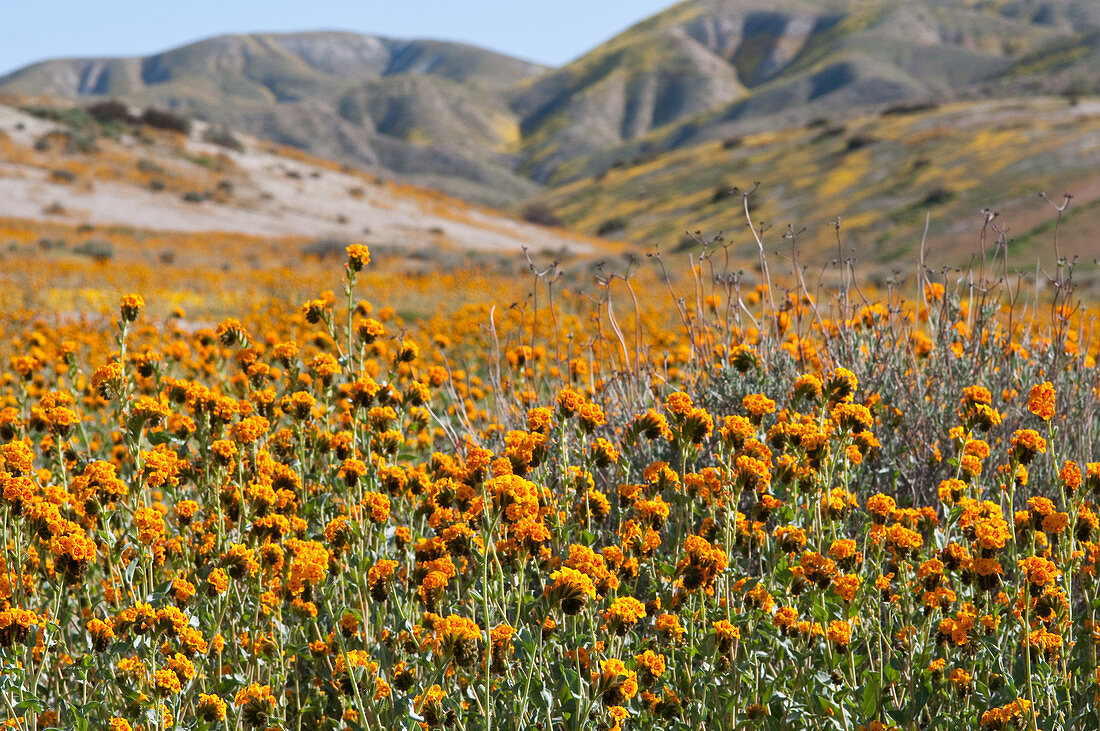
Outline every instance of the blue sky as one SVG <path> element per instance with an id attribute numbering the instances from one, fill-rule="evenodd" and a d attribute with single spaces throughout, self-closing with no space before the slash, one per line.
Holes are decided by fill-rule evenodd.
<path id="1" fill-rule="evenodd" d="M 40 3 L 12 0 L 0 0 L 0 74 L 41 59 L 64 57 L 149 54 L 202 38 L 227 33 L 337 29 L 404 38 L 433 38 L 462 41 L 550 65 L 560 65 L 638 21 L 673 4 L 674 0 L 419 0 L 147 0 L 50 0 Z"/>

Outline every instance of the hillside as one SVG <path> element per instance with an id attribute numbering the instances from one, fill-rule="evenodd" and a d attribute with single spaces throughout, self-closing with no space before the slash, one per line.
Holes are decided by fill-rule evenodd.
<path id="1" fill-rule="evenodd" d="M 263 34 L 216 37 L 144 58 L 77 59 L 40 62 L 0 78 L 0 92 L 81 100 L 117 98 L 132 104 L 164 107 L 314 153 L 362 166 L 371 166 L 403 173 L 408 183 L 429 182 L 440 190 L 495 204 L 533 192 L 535 186 L 511 172 L 511 165 L 497 159 L 516 142 L 518 123 L 504 102 L 506 90 L 543 69 L 537 65 L 462 44 L 428 41 L 405 41 L 347 33 L 317 32 L 294 34 Z"/>
<path id="2" fill-rule="evenodd" d="M 1087 94 L 1100 91 L 1094 70 L 1100 60 L 1100 4 L 1087 0 L 1015 0 L 994 3 L 965 0 L 688 0 L 645 20 L 561 68 L 550 69 L 474 47 L 437 41 L 399 40 L 335 32 L 242 35 L 213 38 L 145 58 L 55 60 L 36 64 L 0 78 L 0 92 L 89 100 L 119 98 L 134 104 L 163 106 L 316 154 L 393 173 L 465 198 L 504 206 L 551 186 L 590 175 L 640 153 L 649 154 L 737 134 L 802 124 L 816 117 L 860 115 L 890 105 L 1059 93 Z"/>
<path id="3" fill-rule="evenodd" d="M 365 241 L 374 246 L 410 252 L 441 249 L 518 252 L 523 245 L 537 251 L 591 251 L 596 244 L 588 239 L 518 221 L 430 190 L 392 182 L 244 135 L 226 138 L 199 124 L 189 135 L 143 127 L 97 126 L 74 111 L 51 110 L 61 121 L 51 121 L 0 104 L 0 214 L 4 219 L 38 221 L 90 228 L 119 226 L 149 231 L 218 232 L 277 239 L 289 237 L 300 240 L 333 241 Z"/>
<path id="4" fill-rule="evenodd" d="M 39 63 L 0 78 L 0 94 L 68 99 L 80 105 L 116 98 L 138 106 L 158 106 L 392 179 L 431 188 L 462 199 L 522 213 L 530 203 L 547 203 L 570 225 L 639 243 L 666 243 L 688 227 L 720 227 L 718 186 L 761 179 L 770 188 L 777 216 L 792 215 L 804 221 L 850 218 L 850 231 L 873 259 L 888 259 L 903 248 L 914 206 L 931 196 L 936 215 L 966 217 L 986 206 L 1009 206 L 1042 188 L 1090 196 L 1094 105 L 1086 100 L 1100 93 L 1100 2 L 1081 0 L 687 0 L 651 17 L 555 70 L 473 47 L 440 41 L 398 40 L 334 32 L 215 37 L 146 58 L 57 60 Z M 825 184 L 834 174 L 851 180 Z"/>
<path id="5" fill-rule="evenodd" d="M 524 113 L 524 171 L 538 181 L 556 184 L 589 175 L 640 153 L 649 154 L 740 133 L 800 125 L 816 117 L 860 115 L 892 105 L 1066 92 L 1093 93 L 1100 91 L 1096 74 L 1100 4 L 1075 0 L 994 3 L 957 0 L 885 0 L 878 2 L 843 0 L 776 0 L 765 3 L 739 0 L 694 0 L 679 4 L 629 30 L 563 68 L 539 77 L 519 100 Z"/>
<path id="6" fill-rule="evenodd" d="M 1073 195 L 1060 235 L 1062 252 L 1090 259 L 1100 256 L 1100 243 L 1093 234 L 1100 225 L 1100 99 L 1084 99 L 1075 103 L 1058 96 L 1020 100 L 961 103 L 918 109 L 900 109 L 840 122 L 817 120 L 804 126 L 699 143 L 656 156 L 642 157 L 586 179 L 565 185 L 539 198 L 577 230 L 646 245 L 674 246 L 689 228 L 710 237 L 724 230 L 735 254 L 751 261 L 758 248 L 744 228 L 743 200 L 733 189 L 749 190 L 758 180 L 762 186 L 750 199 L 755 220 L 772 227 L 767 239 L 786 256 L 790 245 L 779 237 L 789 224 L 807 230 L 798 240 L 806 261 L 819 265 L 837 255 L 834 221 L 840 216 L 845 257 L 852 255 L 865 262 L 915 262 L 927 214 L 931 218 L 927 245 L 933 262 L 965 265 L 976 252 L 984 207 L 999 212 L 997 224 L 1009 226 L 1009 262 L 1033 269 L 1037 260 L 1052 264 L 1054 210 L 1037 195 L 1043 191 L 1059 204 L 1065 191 Z"/>

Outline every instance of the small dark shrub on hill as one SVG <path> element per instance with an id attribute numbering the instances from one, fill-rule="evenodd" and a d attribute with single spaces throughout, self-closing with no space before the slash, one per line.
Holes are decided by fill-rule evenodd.
<path id="1" fill-rule="evenodd" d="M 942 187 L 937 187 L 930 191 L 921 202 L 920 205 L 925 207 L 942 205 L 951 201 L 956 197 L 956 193 L 950 189 Z"/>
<path id="2" fill-rule="evenodd" d="M 191 130 L 191 122 L 188 118 L 170 111 L 149 107 L 144 110 L 140 119 L 141 123 L 151 127 L 185 134 L 189 134 Z"/>
<path id="3" fill-rule="evenodd" d="M 129 107 L 125 104 L 116 100 L 109 100 L 91 105 L 86 108 L 87 113 L 96 121 L 100 123 L 131 123 L 135 121 L 135 117 L 131 114 Z"/>
<path id="4" fill-rule="evenodd" d="M 919 101 L 921 102 L 904 103 L 888 106 L 881 111 L 881 116 L 888 116 L 913 114 L 925 111 L 932 111 L 938 109 L 939 105 L 931 101 Z"/>
<path id="5" fill-rule="evenodd" d="M 846 151 L 852 151 L 859 150 L 872 144 L 877 140 L 870 136 L 857 134 L 848 139 L 846 143 Z"/>
<path id="6" fill-rule="evenodd" d="M 725 183 L 717 186 L 712 193 L 711 202 L 716 203 L 727 199 L 736 195 L 734 185 Z"/>
<path id="7" fill-rule="evenodd" d="M 228 130 L 224 128 L 215 128 L 211 127 L 203 135 L 203 140 L 219 146 L 239 152 L 244 152 L 245 148 L 244 144 Z"/>
<path id="8" fill-rule="evenodd" d="M 563 223 L 559 216 L 546 204 L 541 202 L 533 202 L 525 207 L 521 214 L 523 220 L 537 225 L 549 227 L 561 227 Z"/>
<path id="9" fill-rule="evenodd" d="M 154 161 L 147 158 L 141 158 L 136 165 L 137 170 L 142 173 L 156 175 L 161 175 L 165 173 L 165 169 L 160 165 Z"/>
<path id="10" fill-rule="evenodd" d="M 613 217 L 602 222 L 596 229 L 596 235 L 601 237 L 611 235 L 619 232 L 626 228 L 627 224 L 626 220 L 620 217 Z"/>
<path id="11" fill-rule="evenodd" d="M 114 257 L 115 251 L 113 245 L 107 241 L 92 239 L 81 243 L 71 249 L 74 253 L 88 257 L 98 263 L 104 263 L 110 260 Z"/>

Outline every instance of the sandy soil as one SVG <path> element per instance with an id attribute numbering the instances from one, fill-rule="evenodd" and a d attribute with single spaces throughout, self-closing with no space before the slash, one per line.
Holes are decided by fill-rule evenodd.
<path id="1" fill-rule="evenodd" d="M 448 245 L 474 250 L 517 251 L 524 245 L 534 251 L 563 249 L 579 253 L 593 251 L 592 242 L 565 232 L 543 228 L 433 194 L 409 193 L 399 186 L 366 182 L 361 175 L 334 171 L 264 151 L 257 141 L 243 136 L 247 150 L 242 154 L 199 141 L 202 127 L 198 124 L 186 144 L 188 154 L 227 155 L 248 180 L 237 187 L 229 202 L 186 202 L 176 193 L 152 191 L 134 184 L 98 181 L 73 185 L 50 181 L 50 170 L 0 159 L 0 216 L 93 225 L 123 225 L 140 229 L 194 232 L 220 231 L 277 237 L 285 236 L 336 237 L 383 245 L 414 248 Z M 0 104 L 0 131 L 17 145 L 26 146 L 57 126 Z"/>

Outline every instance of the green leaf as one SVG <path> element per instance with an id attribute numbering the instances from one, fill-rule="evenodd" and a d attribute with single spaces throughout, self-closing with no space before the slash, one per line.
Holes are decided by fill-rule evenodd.
<path id="1" fill-rule="evenodd" d="M 861 710 L 865 717 L 870 719 L 875 717 L 879 702 L 881 689 L 879 683 L 879 677 L 877 673 L 872 673 L 868 672 L 863 674 L 864 682 L 864 686 L 862 696 Z"/>
<path id="2" fill-rule="evenodd" d="M 21 713 L 33 709 L 36 713 L 40 713 L 45 710 L 45 706 L 38 698 L 26 698 L 15 706 L 17 712 Z"/>
<path id="3" fill-rule="evenodd" d="M 898 682 L 901 677 L 900 671 L 891 664 L 886 664 L 883 669 L 883 673 L 887 681 L 891 684 Z"/>
<path id="4" fill-rule="evenodd" d="M 167 444 L 171 442 L 174 436 L 171 433 L 164 431 L 159 431 L 155 432 L 151 432 L 147 434 L 147 438 L 151 445 L 155 446 L 163 444 Z"/>

